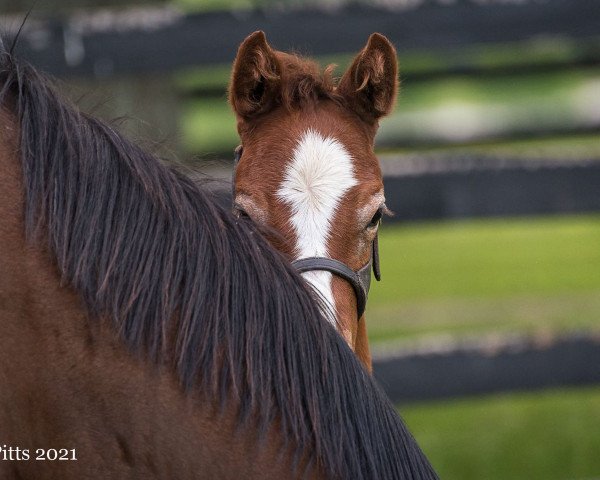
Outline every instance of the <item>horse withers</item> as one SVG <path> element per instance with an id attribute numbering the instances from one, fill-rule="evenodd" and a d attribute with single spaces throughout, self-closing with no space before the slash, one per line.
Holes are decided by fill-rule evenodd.
<path id="1" fill-rule="evenodd" d="M 240 215 L 247 215 L 264 228 L 272 244 L 287 255 L 317 292 L 326 308 L 326 314 L 369 371 L 371 366 L 364 311 L 372 267 L 379 280 L 377 232 L 382 214 L 387 213 L 381 171 L 373 147 L 379 119 L 392 110 L 398 89 L 396 52 L 390 42 L 381 34 L 373 34 L 337 84 L 332 77 L 332 67 L 323 71 L 312 61 L 273 49 L 267 42 L 263 32 L 255 32 L 241 44 L 234 64 L 228 98 L 236 114 L 241 144 L 234 182 L 234 209 Z"/>
<path id="2" fill-rule="evenodd" d="M 435 479 L 433 470 L 394 409 L 334 329 L 327 322 L 297 272 L 260 235 L 253 223 L 239 219 L 217 205 L 209 192 L 121 136 L 113 127 L 82 113 L 61 98 L 43 75 L 0 48 L 0 478 L 10 480 L 133 479 L 246 479 L 323 478 L 346 479 Z"/>

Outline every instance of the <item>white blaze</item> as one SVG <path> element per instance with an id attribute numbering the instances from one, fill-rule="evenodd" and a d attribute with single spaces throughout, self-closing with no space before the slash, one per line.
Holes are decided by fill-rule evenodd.
<path id="1" fill-rule="evenodd" d="M 346 192 L 357 183 L 353 169 L 352 158 L 342 144 L 334 138 L 324 137 L 314 130 L 308 130 L 300 139 L 293 153 L 293 157 L 285 172 L 283 181 L 277 193 L 279 197 L 291 207 L 291 220 L 297 239 L 295 251 L 296 259 L 316 256 L 330 257 L 327 247 L 330 235 L 331 225 L 340 201 Z M 335 307 L 332 289 L 332 274 L 324 271 L 311 271 L 303 274 L 304 278 L 314 287 L 329 304 L 335 313 Z M 335 318 L 328 319 L 335 324 Z"/>

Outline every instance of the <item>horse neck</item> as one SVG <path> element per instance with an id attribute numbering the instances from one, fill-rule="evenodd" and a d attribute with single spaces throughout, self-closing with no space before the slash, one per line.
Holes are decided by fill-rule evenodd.
<path id="1" fill-rule="evenodd" d="M 53 462 L 0 462 L 0 478 L 72 479 L 87 478 L 130 478 L 133 471 L 138 478 L 253 478 L 277 479 L 289 477 L 292 466 L 291 454 L 281 454 L 278 447 L 283 443 L 279 429 L 274 426 L 259 443 L 255 431 L 237 426 L 237 415 L 232 401 L 224 411 L 216 411 L 212 401 L 198 394 L 185 394 L 170 369 L 160 368 L 145 359 L 142 354 L 135 356 L 130 353 L 113 327 L 101 319 L 90 319 L 77 293 L 62 283 L 57 267 L 46 249 L 26 241 L 24 232 L 22 176 L 15 133 L 2 112 L 1 126 L 6 128 L 0 138 L 0 311 L 0 425 L 5 446 L 29 450 L 29 455 L 34 459 L 36 448 L 75 449 L 77 461 Z"/>
<path id="2" fill-rule="evenodd" d="M 372 373 L 372 361 L 368 339 L 365 317 L 363 316 L 359 321 L 354 347 L 354 351 L 357 357 L 370 373 Z"/>

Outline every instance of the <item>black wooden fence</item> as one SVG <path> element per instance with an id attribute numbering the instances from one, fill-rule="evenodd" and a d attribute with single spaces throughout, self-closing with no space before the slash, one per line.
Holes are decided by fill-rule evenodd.
<path id="1" fill-rule="evenodd" d="M 600 34 L 600 3 L 596 0 L 544 0 L 474 2 L 470 0 L 458 0 L 454 2 L 422 1 L 411 7 L 393 9 L 353 4 L 331 9 L 277 9 L 219 12 L 185 15 L 171 8 L 151 9 L 140 8 L 119 13 L 100 12 L 74 15 L 68 18 L 36 19 L 35 12 L 26 25 L 17 51 L 39 66 L 57 75 L 74 75 L 101 76 L 142 72 L 164 72 L 191 66 L 231 62 L 241 41 L 251 32 L 260 29 L 265 30 L 271 42 L 279 49 L 295 49 L 313 55 L 354 52 L 362 47 L 368 35 L 375 31 L 385 34 L 393 41 L 401 54 L 411 50 L 447 49 L 479 44 L 514 42 L 544 38 L 567 38 L 593 46 Z M 19 24 L 19 18 L 0 19 L 0 28 L 14 32 Z M 595 49 L 595 56 L 587 57 L 587 62 L 599 60 Z"/>
<path id="2" fill-rule="evenodd" d="M 455 159 L 447 157 L 438 161 L 438 166 L 433 168 L 423 159 L 421 169 L 418 173 L 404 172 L 390 173 L 384 177 L 387 206 L 396 213 L 388 221 L 404 221 L 430 219 L 579 213 L 600 211 L 600 161 L 592 159 L 586 160 L 544 161 L 529 159 L 518 161 L 494 161 L 485 158 Z"/>
<path id="3" fill-rule="evenodd" d="M 393 402 L 406 402 L 505 392 L 588 385 L 600 383 L 600 340 L 598 336 L 582 335 L 551 339 L 518 338 L 500 343 L 493 341 L 480 341 L 474 344 L 459 345 L 446 351 L 433 351 L 393 354 L 374 360 L 374 374 Z"/>

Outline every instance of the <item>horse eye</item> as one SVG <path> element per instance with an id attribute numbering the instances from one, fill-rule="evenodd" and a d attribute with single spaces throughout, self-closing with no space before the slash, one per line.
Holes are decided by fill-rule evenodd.
<path id="1" fill-rule="evenodd" d="M 250 218 L 247 212 L 242 208 L 236 205 L 233 209 L 234 216 L 239 219 L 245 218 L 246 219 Z"/>
<path id="2" fill-rule="evenodd" d="M 379 208 L 375 213 L 374 215 L 367 226 L 368 230 L 377 226 L 381 220 L 382 216 L 382 208 Z"/>

